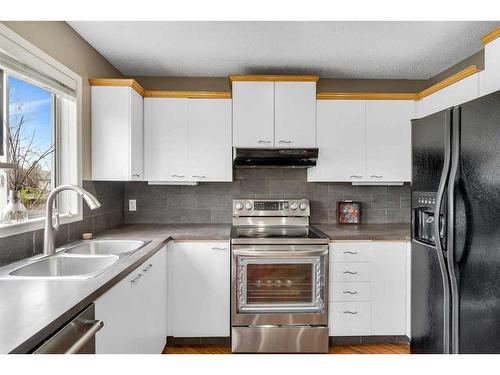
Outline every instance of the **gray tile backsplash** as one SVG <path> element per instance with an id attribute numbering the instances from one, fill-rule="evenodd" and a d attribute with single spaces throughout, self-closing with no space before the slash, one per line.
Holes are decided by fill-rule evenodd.
<path id="1" fill-rule="evenodd" d="M 96 210 L 89 210 L 85 203 L 83 213 L 84 217 L 82 221 L 62 225 L 56 235 L 56 245 L 59 246 L 65 243 L 80 239 L 82 233 L 89 232 L 96 233 L 105 229 L 119 225 L 123 223 L 123 207 L 124 187 L 122 182 L 101 182 L 83 181 L 83 187 L 97 197 L 102 206 Z M 8 237 L 0 238 L 0 266 L 10 263 L 23 258 L 28 257 L 41 252 L 43 245 L 43 230 L 38 230 Z"/>
<path id="2" fill-rule="evenodd" d="M 231 203 L 233 198 L 308 198 L 311 202 L 311 222 L 317 224 L 336 224 L 336 201 L 349 199 L 362 202 L 362 223 L 410 223 L 410 188 L 408 183 L 402 186 L 354 186 L 349 183 L 310 183 L 306 181 L 307 170 L 301 169 L 235 169 L 233 183 L 204 183 L 194 186 L 149 185 L 144 182 L 129 182 L 124 184 L 124 223 L 231 223 Z M 137 211 L 128 211 L 128 199 L 137 199 Z"/>

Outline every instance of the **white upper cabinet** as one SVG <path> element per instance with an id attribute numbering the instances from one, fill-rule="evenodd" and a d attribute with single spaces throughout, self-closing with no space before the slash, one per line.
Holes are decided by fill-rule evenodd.
<path id="1" fill-rule="evenodd" d="M 398 100 L 371 100 L 366 102 L 366 178 L 370 181 L 403 182 L 411 180 L 411 124 L 410 119 L 414 117 L 415 105 L 414 101 Z"/>
<path id="2" fill-rule="evenodd" d="M 281 82 L 243 81 L 233 81 L 232 85 L 233 95 L 233 146 L 243 148 L 311 148 L 316 147 L 316 127 L 315 120 L 316 82 L 307 81 Z"/>
<path id="3" fill-rule="evenodd" d="M 382 183 L 399 183 L 411 180 L 411 126 L 410 121 L 414 116 L 414 101 L 400 100 L 318 100 L 317 105 L 317 122 L 319 155 L 316 167 L 308 169 L 308 182 L 325 182 Z"/>
<path id="4" fill-rule="evenodd" d="M 146 98 L 144 101 L 144 120 L 145 124 L 144 128 L 145 168 L 145 180 L 150 181 L 191 181 L 191 177 L 188 172 L 188 142 L 189 138 L 188 131 L 188 99 L 176 98 Z"/>
<path id="5" fill-rule="evenodd" d="M 479 74 L 476 73 L 428 96 L 417 102 L 417 117 L 420 118 L 466 102 L 475 99 L 479 96 Z"/>
<path id="6" fill-rule="evenodd" d="M 485 45 L 485 69 L 481 72 L 480 83 L 480 95 L 482 96 L 500 90 L 500 38 L 498 38 Z"/>
<path id="7" fill-rule="evenodd" d="M 316 82 L 275 82 L 275 147 L 282 148 L 290 147 L 297 148 L 316 148 Z"/>
<path id="8" fill-rule="evenodd" d="M 188 106 L 189 122 L 189 172 L 190 176 L 193 180 L 204 181 L 232 181 L 232 159 L 231 136 L 231 100 L 225 99 L 189 99 Z"/>
<path id="9" fill-rule="evenodd" d="M 93 86 L 91 90 L 92 164 L 92 180 L 116 180 L 120 181 L 143 180 L 143 97 L 130 87 L 119 87 Z"/>
<path id="10" fill-rule="evenodd" d="M 232 82 L 233 102 L 233 145 L 236 147 L 249 148 L 274 148 L 274 82 Z"/>
<path id="11" fill-rule="evenodd" d="M 145 180 L 156 182 L 169 182 L 232 181 L 231 117 L 231 99 L 225 99 L 151 98 L 145 98 Z"/>
<path id="12" fill-rule="evenodd" d="M 317 126 L 319 155 L 316 167 L 308 168 L 308 181 L 320 182 L 324 181 L 341 182 L 362 180 L 365 176 L 365 100 L 319 100 L 317 104 Z"/>

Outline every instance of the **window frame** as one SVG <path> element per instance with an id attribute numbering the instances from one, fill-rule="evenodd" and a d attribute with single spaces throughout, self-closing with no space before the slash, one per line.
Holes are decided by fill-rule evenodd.
<path id="1" fill-rule="evenodd" d="M 0 50 L 20 63 L 32 68 L 47 77 L 67 85 L 68 83 L 74 87 L 76 94 L 74 100 L 68 98 L 66 112 L 70 113 L 74 111 L 75 118 L 68 119 L 65 126 L 69 144 L 65 146 L 67 152 L 72 152 L 67 157 L 70 161 L 72 170 L 68 174 L 63 182 L 60 176 L 61 154 L 53 156 L 54 163 L 59 163 L 55 170 L 56 183 L 71 183 L 82 187 L 82 77 L 71 70 L 14 32 L 6 26 L 0 23 Z M 0 223 L 0 238 L 42 229 L 45 223 L 44 216 L 29 219 L 25 222 L 9 224 Z M 60 217 L 61 224 L 65 224 L 83 220 L 82 202 L 79 196 L 70 193 L 66 195 L 67 202 L 60 205 L 69 208 L 70 213 L 62 213 Z M 54 113 L 54 119 L 56 136 L 60 136 L 61 120 L 58 116 L 62 113 Z M 54 102 L 60 99 L 56 96 Z M 7 114 L 3 111 L 4 119 Z M 5 143 L 2 136 L 1 143 Z M 74 124 L 69 122 L 74 120 Z M 3 122 L 1 126 L 3 131 Z"/>

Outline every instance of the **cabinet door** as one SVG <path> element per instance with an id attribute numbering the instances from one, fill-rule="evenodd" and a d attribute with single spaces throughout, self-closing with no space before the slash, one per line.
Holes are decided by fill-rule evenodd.
<path id="1" fill-rule="evenodd" d="M 92 146 L 92 180 L 111 180 L 126 181 L 130 179 L 130 140 L 131 110 L 131 93 L 132 89 L 128 87 L 106 87 L 96 86 L 92 88 L 91 100 Z"/>
<path id="2" fill-rule="evenodd" d="M 274 82 L 232 82 L 233 128 L 233 146 L 245 148 L 274 148 Z"/>
<path id="3" fill-rule="evenodd" d="M 365 101 L 333 100 L 319 100 L 317 104 L 317 124 L 319 155 L 316 167 L 308 168 L 308 181 L 314 182 L 329 181 L 335 182 L 360 181 L 365 177 Z"/>
<path id="4" fill-rule="evenodd" d="M 188 99 L 170 98 L 146 98 L 144 101 L 144 133 L 145 137 L 144 141 L 145 157 L 145 179 L 149 181 L 191 181 L 188 169 Z"/>
<path id="5" fill-rule="evenodd" d="M 189 172 L 190 176 L 193 180 L 204 181 L 232 181 L 232 158 L 231 135 L 231 100 L 225 99 L 189 99 Z"/>
<path id="6" fill-rule="evenodd" d="M 131 90 L 131 117 L 130 140 L 131 157 L 130 164 L 130 180 L 139 181 L 143 180 L 143 159 L 144 151 L 143 147 L 144 143 L 143 110 L 143 98 L 135 90 Z"/>
<path id="7" fill-rule="evenodd" d="M 480 91 L 481 96 L 500 90 L 500 38 L 497 38 L 486 45 L 484 49 L 485 63 L 485 69 L 481 72 Z"/>
<path id="8" fill-rule="evenodd" d="M 289 147 L 298 148 L 316 148 L 316 82 L 275 82 L 275 147 L 280 148 L 285 148 Z"/>
<path id="9" fill-rule="evenodd" d="M 138 270 L 143 274 L 140 280 L 142 293 L 140 297 L 144 307 L 144 316 L 143 320 L 140 324 L 143 326 L 142 333 L 144 337 L 142 348 L 142 353 L 161 353 L 165 347 L 167 334 L 167 275 L 166 248 L 164 247 L 143 264 Z"/>
<path id="10" fill-rule="evenodd" d="M 407 329 L 407 298 L 406 271 L 407 267 L 406 256 L 407 246 L 406 242 L 372 242 L 372 269 L 371 273 L 372 277 L 371 293 L 372 299 L 372 335 L 406 335 Z"/>
<path id="11" fill-rule="evenodd" d="M 229 336 L 230 324 L 230 255 L 228 242 L 208 242 L 206 243 L 176 243 L 173 247 L 174 276 L 173 283 L 173 327 L 172 332 L 175 337 L 202 337 Z"/>
<path id="12" fill-rule="evenodd" d="M 383 100 L 381 101 L 366 101 L 366 176 L 365 180 L 377 182 L 402 182 L 411 180 L 411 119 L 414 114 L 414 101 Z"/>

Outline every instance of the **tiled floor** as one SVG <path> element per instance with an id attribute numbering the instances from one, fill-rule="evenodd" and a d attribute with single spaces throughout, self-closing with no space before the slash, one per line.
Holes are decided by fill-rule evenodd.
<path id="1" fill-rule="evenodd" d="M 410 354 L 409 345 L 405 344 L 362 344 L 358 345 L 335 345 L 330 347 L 329 352 L 331 354 Z M 230 354 L 232 349 L 228 346 L 216 345 L 183 345 L 179 346 L 173 346 L 165 347 L 163 354 Z"/>

